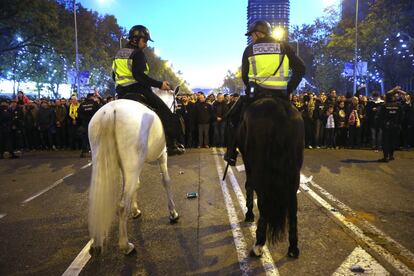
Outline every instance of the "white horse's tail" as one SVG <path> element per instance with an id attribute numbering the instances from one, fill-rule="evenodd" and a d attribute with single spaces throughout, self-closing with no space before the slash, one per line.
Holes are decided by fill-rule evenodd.
<path id="1" fill-rule="evenodd" d="M 91 184 L 89 196 L 89 228 L 90 238 L 94 240 L 93 246 L 103 248 L 104 237 L 108 237 L 110 230 L 118 205 L 121 186 L 121 169 L 119 165 L 118 144 L 115 133 L 116 115 L 116 109 L 108 109 L 98 111 L 96 120 L 92 120 L 89 127 L 89 138 L 91 146 L 93 163 Z"/>

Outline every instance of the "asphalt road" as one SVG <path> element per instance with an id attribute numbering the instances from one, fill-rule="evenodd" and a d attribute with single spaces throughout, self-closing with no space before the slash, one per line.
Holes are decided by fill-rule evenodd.
<path id="1" fill-rule="evenodd" d="M 240 275 L 244 272 L 254 275 L 267 274 L 278 275 L 351 275 L 350 266 L 358 264 L 368 272 L 380 274 L 408 272 L 413 274 L 414 228 L 414 173 L 413 166 L 414 152 L 397 152 L 395 161 L 385 164 L 372 162 L 380 157 L 380 153 L 361 150 L 306 150 L 302 173 L 306 179 L 298 196 L 299 208 L 298 212 L 300 259 L 294 260 L 286 258 L 287 242 L 268 246 L 269 253 L 264 259 L 249 258 L 248 253 L 254 242 L 251 224 L 242 222 L 243 216 L 244 173 L 241 167 L 232 169 L 225 183 L 220 181 L 224 165 L 220 149 L 188 150 L 185 155 L 169 158 L 169 170 L 172 180 L 172 188 L 180 218 L 177 224 L 169 224 L 166 196 L 160 181 L 160 176 L 157 164 L 147 164 L 143 170 L 138 198 L 142 214 L 140 218 L 128 221 L 129 240 L 135 244 L 137 252 L 130 256 L 123 256 L 117 249 L 118 229 L 114 226 L 109 242 L 101 256 L 88 258 L 79 275 Z M 62 275 L 89 241 L 87 223 L 88 195 L 91 167 L 87 166 L 90 160 L 78 158 L 79 152 L 60 151 L 56 152 L 31 152 L 16 160 L 0 160 L 0 275 Z M 186 199 L 186 192 L 198 191 L 199 197 L 195 199 Z M 354 226 L 361 230 L 363 237 L 355 234 Z M 380 246 L 380 254 L 375 246 Z M 255 209 L 256 219 L 259 212 Z M 238 186 L 243 193 L 238 193 Z"/>

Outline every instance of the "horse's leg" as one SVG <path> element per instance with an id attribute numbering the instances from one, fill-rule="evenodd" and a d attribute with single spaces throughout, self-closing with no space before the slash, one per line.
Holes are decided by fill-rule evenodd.
<path id="1" fill-rule="evenodd" d="M 173 200 L 173 196 L 171 191 L 170 178 L 168 171 L 167 162 L 167 154 L 165 151 L 158 160 L 161 172 L 162 178 L 162 182 L 167 194 L 168 201 L 168 205 L 169 213 L 170 213 L 169 218 L 171 223 L 175 223 L 179 218 L 178 212 L 175 209 L 175 204 Z"/>
<path id="2" fill-rule="evenodd" d="M 140 158 L 138 153 L 136 156 L 128 156 L 131 158 L 125 158 L 123 163 L 122 163 L 124 179 L 124 186 L 123 193 L 119 208 L 119 215 L 120 219 L 119 224 L 119 241 L 118 245 L 122 253 L 126 254 L 130 254 L 134 249 L 134 245 L 128 241 L 127 228 L 127 223 L 129 212 L 131 208 L 132 199 L 134 195 L 137 191 L 139 178 L 144 162 L 143 158 Z"/>
<path id="3" fill-rule="evenodd" d="M 251 173 L 246 173 L 246 181 L 245 185 L 246 193 L 246 203 L 247 211 L 245 215 L 245 222 L 253 222 L 254 220 L 253 206 L 254 202 L 254 191 L 252 187 L 250 178 L 250 174 Z M 247 172 L 247 168 L 246 171 Z"/>
<path id="4" fill-rule="evenodd" d="M 297 188 L 292 188 L 290 193 L 289 196 L 290 197 L 288 209 L 289 221 L 289 241 L 288 256 L 292 258 L 298 258 L 299 256 L 298 242 L 297 223 Z M 297 187 L 300 180 L 300 176 L 298 173 L 293 183 L 291 183 L 292 186 Z"/>
<path id="5" fill-rule="evenodd" d="M 132 218 L 136 219 L 137 218 L 141 216 L 141 212 L 139 208 L 138 207 L 138 202 L 137 198 L 140 182 L 138 177 L 137 186 L 136 184 L 136 189 L 133 193 L 132 197 L 131 214 Z"/>
<path id="6" fill-rule="evenodd" d="M 263 246 L 265 245 L 266 241 L 267 223 L 265 219 L 262 215 L 261 196 L 257 193 L 258 200 L 259 218 L 256 231 L 256 242 L 251 252 L 253 256 L 257 256 L 258 257 L 262 256 L 263 252 Z"/>

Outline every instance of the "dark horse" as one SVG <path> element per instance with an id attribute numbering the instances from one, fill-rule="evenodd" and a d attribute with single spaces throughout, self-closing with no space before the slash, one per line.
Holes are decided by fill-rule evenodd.
<path id="1" fill-rule="evenodd" d="M 256 243 L 251 253 L 259 257 L 263 253 L 262 248 L 265 244 L 267 237 L 273 244 L 284 237 L 286 225 L 289 224 L 289 243 L 288 256 L 296 259 L 299 255 L 297 229 L 297 192 L 300 181 L 300 172 L 303 161 L 304 137 L 304 127 L 301 115 L 291 104 L 287 99 L 266 97 L 257 100 L 248 106 L 245 112 L 240 126 L 237 144 L 241 152 L 246 171 L 246 187 L 247 193 L 248 209 L 246 216 L 253 216 L 252 208 L 253 194 L 252 190 L 256 191 L 260 215 L 256 232 Z"/>

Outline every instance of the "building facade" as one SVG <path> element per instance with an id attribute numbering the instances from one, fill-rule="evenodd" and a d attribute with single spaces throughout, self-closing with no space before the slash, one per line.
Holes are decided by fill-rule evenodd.
<path id="1" fill-rule="evenodd" d="M 284 29 L 284 38 L 287 39 L 288 35 L 289 28 L 290 6 L 290 0 L 248 0 L 247 15 L 247 29 L 250 25 L 250 24 L 258 20 L 265 20 L 269 22 L 273 28 L 280 27 Z M 248 43 L 251 43 L 251 38 L 249 36 Z"/>

